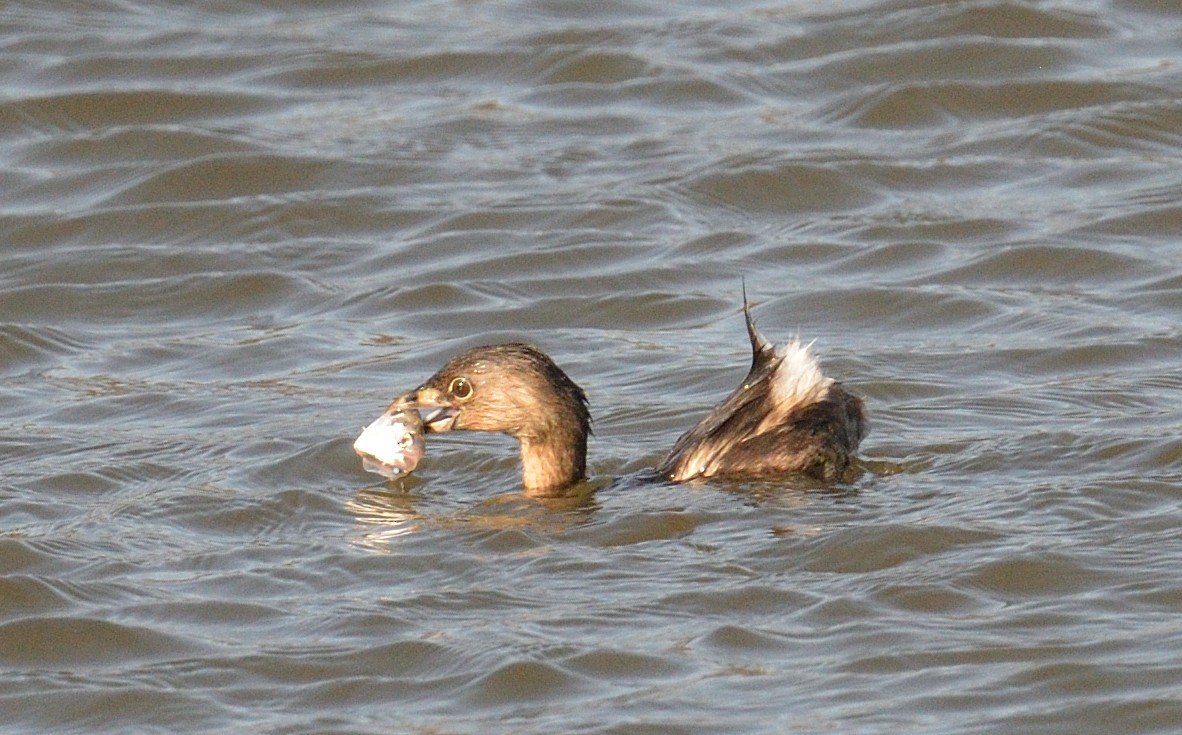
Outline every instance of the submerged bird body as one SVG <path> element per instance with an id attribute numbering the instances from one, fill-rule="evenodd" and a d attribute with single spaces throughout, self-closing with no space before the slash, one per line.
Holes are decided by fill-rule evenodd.
<path id="1" fill-rule="evenodd" d="M 681 436 L 656 470 L 672 482 L 714 477 L 762 477 L 801 473 L 829 482 L 843 477 L 868 426 L 862 401 L 822 374 L 809 346 L 794 342 L 776 349 L 758 334 L 745 301 L 744 310 L 753 352 L 752 366 L 744 382 L 689 431 Z M 544 495 L 556 492 L 585 478 L 586 446 L 592 425 L 585 394 L 547 355 L 528 345 L 514 343 L 473 348 L 453 358 L 421 386 L 394 399 L 385 415 L 417 408 L 428 431 L 470 430 L 506 433 L 520 442 L 523 484 L 528 494 Z"/>
<path id="2" fill-rule="evenodd" d="M 744 311 L 753 353 L 752 365 L 744 381 L 693 428 L 680 437 L 657 471 L 676 483 L 698 477 L 764 477 L 799 472 L 827 482 L 841 478 L 868 427 L 863 401 L 823 375 L 810 346 L 794 341 L 776 349 L 758 333 L 746 303 Z"/>

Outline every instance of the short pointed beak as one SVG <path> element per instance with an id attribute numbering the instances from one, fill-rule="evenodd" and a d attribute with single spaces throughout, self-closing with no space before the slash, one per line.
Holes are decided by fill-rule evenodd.
<path id="1" fill-rule="evenodd" d="M 421 386 L 395 398 L 386 410 L 387 414 L 410 409 L 423 409 L 422 414 L 424 424 L 429 432 L 441 433 L 451 430 L 458 412 L 448 398 L 438 389 Z"/>

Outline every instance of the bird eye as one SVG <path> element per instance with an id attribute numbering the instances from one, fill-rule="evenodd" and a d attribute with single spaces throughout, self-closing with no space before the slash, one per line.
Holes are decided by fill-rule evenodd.
<path id="1" fill-rule="evenodd" d="M 472 396 L 474 389 L 470 382 L 465 377 L 457 377 L 450 382 L 448 391 L 452 396 L 458 400 L 466 400 Z"/>

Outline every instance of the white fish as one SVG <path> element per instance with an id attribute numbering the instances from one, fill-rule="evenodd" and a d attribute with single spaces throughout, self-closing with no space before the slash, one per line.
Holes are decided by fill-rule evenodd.
<path id="1" fill-rule="evenodd" d="M 354 452 L 361 457 L 364 469 L 384 476 L 391 479 L 412 472 L 425 454 L 425 433 L 422 419 L 416 410 L 389 410 L 364 429 L 353 445 Z"/>

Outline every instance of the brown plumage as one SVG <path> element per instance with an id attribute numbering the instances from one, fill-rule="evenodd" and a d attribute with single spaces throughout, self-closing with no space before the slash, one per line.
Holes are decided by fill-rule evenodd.
<path id="1" fill-rule="evenodd" d="M 423 409 L 424 422 L 429 431 L 469 430 L 505 433 L 516 438 L 520 444 L 524 485 L 527 492 L 537 494 L 550 493 L 583 479 L 585 475 L 587 437 L 591 432 L 591 420 L 585 393 L 545 354 L 530 345 L 510 343 L 473 348 L 455 357 L 418 388 L 395 400 L 391 407 L 410 407 Z"/>
<path id="2" fill-rule="evenodd" d="M 675 483 L 701 477 L 761 477 L 801 473 L 829 482 L 842 478 L 868 426 L 862 401 L 822 374 L 809 347 L 793 342 L 776 350 L 757 332 L 744 298 L 744 311 L 753 353 L 752 366 L 743 383 L 693 428 L 681 436 L 656 470 Z M 585 393 L 548 357 L 531 346 L 514 343 L 473 348 L 455 357 L 419 387 L 395 399 L 388 411 L 419 408 L 428 431 L 466 430 L 500 432 L 515 437 L 520 443 L 524 487 L 529 494 L 550 494 L 585 478 L 586 442 L 592 426 Z"/>
<path id="3" fill-rule="evenodd" d="M 744 312 L 753 355 L 751 368 L 742 383 L 693 428 L 681 436 L 658 468 L 659 473 L 677 482 L 699 477 L 762 477 L 793 473 L 801 473 L 829 482 L 839 479 L 845 472 L 858 445 L 869 429 L 863 402 L 835 382 L 822 375 L 809 346 L 793 342 L 776 349 L 758 333 L 745 300 Z"/>

